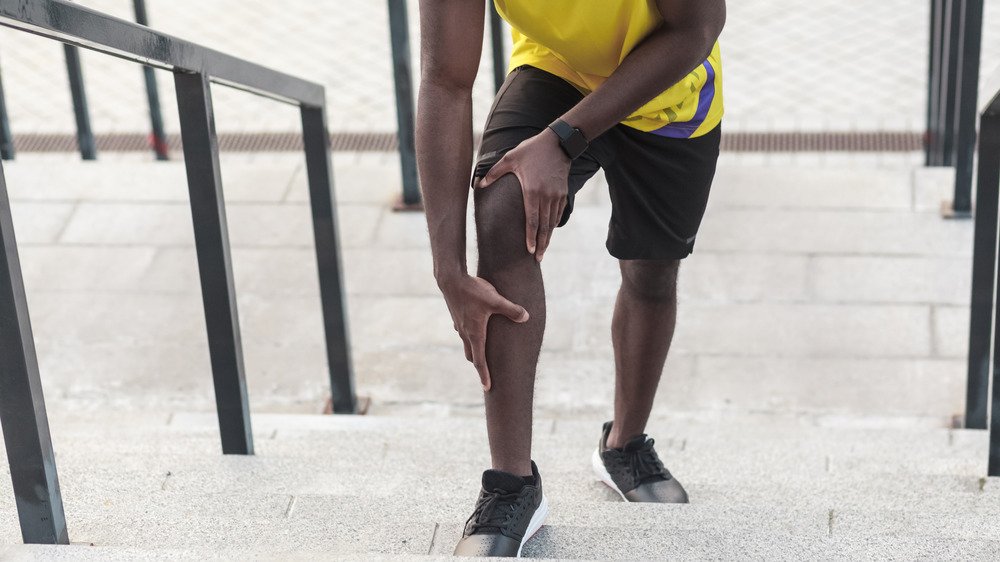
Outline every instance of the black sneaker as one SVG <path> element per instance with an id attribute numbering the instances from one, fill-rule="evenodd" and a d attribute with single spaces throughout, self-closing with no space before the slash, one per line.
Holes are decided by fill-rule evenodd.
<path id="1" fill-rule="evenodd" d="M 525 478 L 497 470 L 488 470 L 483 473 L 482 489 L 473 514 L 466 523 L 463 535 L 454 552 L 455 556 L 520 557 L 522 546 L 542 525 L 548 511 L 547 501 L 543 494 L 540 476 L 536 464 L 531 462 L 534 484 L 527 483 Z"/>
<path id="2" fill-rule="evenodd" d="M 606 422 L 603 427 L 603 433 L 592 459 L 593 469 L 598 479 L 616 491 L 627 502 L 688 503 L 688 495 L 681 485 L 664 466 L 653 447 L 655 441 L 643 433 L 628 441 L 622 449 L 609 449 L 606 444 L 613 422 Z"/>

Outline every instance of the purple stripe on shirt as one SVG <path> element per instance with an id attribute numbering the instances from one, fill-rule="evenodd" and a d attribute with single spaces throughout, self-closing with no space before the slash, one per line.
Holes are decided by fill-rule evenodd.
<path id="1" fill-rule="evenodd" d="M 673 138 L 689 138 L 704 122 L 707 117 L 715 96 L 715 70 L 707 60 L 702 64 L 707 73 L 707 79 L 699 94 L 699 100 L 696 113 L 692 120 L 685 122 L 675 122 L 650 132 L 661 136 Z"/>

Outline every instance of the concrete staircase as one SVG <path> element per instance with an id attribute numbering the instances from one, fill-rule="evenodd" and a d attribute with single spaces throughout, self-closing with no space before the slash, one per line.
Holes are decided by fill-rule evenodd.
<path id="1" fill-rule="evenodd" d="M 53 419 L 53 433 L 72 545 L 67 547 L 20 546 L 11 493 L 5 485 L 0 504 L 0 560 L 210 559 L 374 559 L 449 556 L 472 506 L 481 470 L 488 465 L 484 424 L 473 418 L 340 417 L 264 414 L 255 416 L 256 456 L 221 456 L 214 417 L 209 414 L 88 414 Z M 997 559 L 1000 555 L 1000 480 L 983 478 L 986 444 L 984 432 L 927 428 L 891 420 L 859 417 L 700 414 L 657 417 L 649 427 L 668 466 L 690 491 L 691 505 L 667 506 L 625 504 L 592 477 L 588 460 L 599 431 L 599 420 L 536 419 L 534 448 L 552 510 L 544 528 L 525 546 L 524 556 L 566 559 Z"/>
<path id="2" fill-rule="evenodd" d="M 254 457 L 222 457 L 213 414 L 213 399 L 183 166 L 109 158 L 93 165 L 50 157 L 5 163 L 71 539 L 71 546 L 21 546 L 10 485 L 0 483 L 0 560 L 387 559 L 448 557 L 473 506 L 481 471 L 489 465 L 480 394 L 431 275 L 424 217 L 387 210 L 399 188 L 394 156 L 337 154 L 335 165 L 358 391 L 372 399 L 369 417 L 316 416 L 328 391 L 306 194 L 299 155 L 227 155 L 224 173 L 251 407 L 258 451 Z M 926 169 L 866 167 L 846 157 L 823 155 L 825 168 L 729 160 L 721 165 L 696 255 L 683 266 L 679 328 L 649 431 L 672 472 L 686 485 L 693 503 L 682 506 L 627 505 L 592 478 L 589 459 L 611 401 L 613 365 L 607 330 L 619 272 L 603 248 L 609 206 L 601 177 L 578 199 L 573 221 L 555 238 L 545 263 L 550 319 L 536 387 L 535 452 L 552 510 L 546 526 L 525 547 L 524 556 L 569 559 L 977 559 L 1000 560 L 1000 481 L 985 478 L 986 434 L 945 428 L 963 402 L 971 224 L 941 220 L 936 212 L 949 179 Z M 0 481 L 10 478 L 4 457 Z"/>

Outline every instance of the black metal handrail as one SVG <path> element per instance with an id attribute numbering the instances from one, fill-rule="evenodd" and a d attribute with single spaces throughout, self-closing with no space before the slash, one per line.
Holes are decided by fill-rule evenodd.
<path id="1" fill-rule="evenodd" d="M 988 472 L 989 476 L 1000 476 L 1000 350 L 993 345 L 994 337 L 1000 333 L 1000 301 L 995 298 L 995 289 L 1000 289 L 1000 278 L 997 274 L 997 251 L 1000 234 L 998 227 L 1000 200 L 1000 72 L 996 73 L 989 86 L 992 95 L 983 105 L 980 114 L 980 125 L 972 281 L 966 417 L 966 428 L 990 429 L 990 442 Z M 991 366 L 993 371 L 992 394 L 992 413 L 988 409 Z"/>
<path id="2" fill-rule="evenodd" d="M 73 45 L 174 72 L 197 254 L 223 454 L 253 454 L 253 448 L 235 292 L 210 83 L 220 84 L 300 106 L 309 187 L 333 406 L 336 413 L 353 413 L 356 409 L 343 288 L 325 108 L 325 90 L 319 85 L 62 0 L 0 0 L 0 24 Z M 0 395 L 0 416 L 23 539 L 28 543 L 68 543 L 68 536 L 50 436 L 3 169 L 0 163 Z"/>

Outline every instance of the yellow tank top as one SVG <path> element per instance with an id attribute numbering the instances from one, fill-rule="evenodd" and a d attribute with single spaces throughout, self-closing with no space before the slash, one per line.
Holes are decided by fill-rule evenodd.
<path id="1" fill-rule="evenodd" d="M 494 0 L 498 13 L 512 26 L 513 50 L 508 70 L 524 65 L 532 66 L 556 75 L 570 82 L 585 95 L 593 91 L 605 81 L 635 46 L 663 21 L 653 0 Z M 676 138 L 698 137 L 711 131 L 721 122 L 723 111 L 721 52 L 717 42 L 708 59 L 684 78 L 645 104 L 624 120 L 623 124 L 640 130 Z"/>

